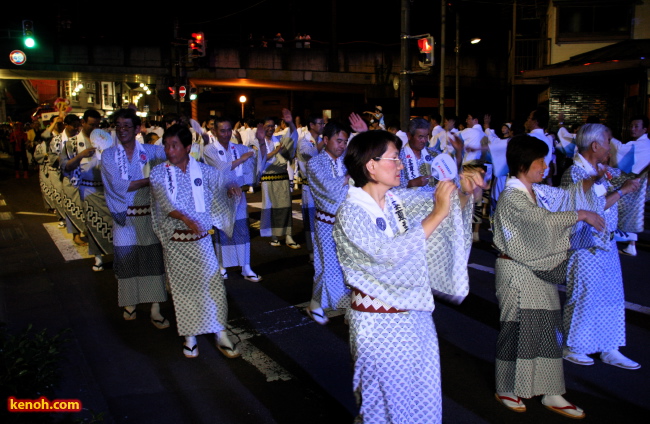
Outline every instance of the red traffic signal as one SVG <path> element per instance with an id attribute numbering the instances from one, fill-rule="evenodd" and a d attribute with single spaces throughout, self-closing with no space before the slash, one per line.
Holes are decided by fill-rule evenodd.
<path id="1" fill-rule="evenodd" d="M 426 37 L 428 38 L 423 38 L 418 40 L 418 46 L 420 50 L 421 53 L 429 53 L 433 51 L 432 38 L 433 37 Z"/>
<path id="2" fill-rule="evenodd" d="M 175 101 L 177 98 L 177 93 L 176 88 L 175 86 L 172 86 L 168 87 L 171 96 Z"/>
<path id="3" fill-rule="evenodd" d="M 191 58 L 202 57 L 206 56 L 205 43 L 205 37 L 203 32 L 199 32 L 197 33 L 192 33 L 192 40 L 188 40 L 188 54 Z"/>
<path id="4" fill-rule="evenodd" d="M 434 42 L 433 37 L 429 36 L 417 39 L 420 54 L 419 65 L 422 69 L 427 69 L 433 66 L 434 60 Z"/>

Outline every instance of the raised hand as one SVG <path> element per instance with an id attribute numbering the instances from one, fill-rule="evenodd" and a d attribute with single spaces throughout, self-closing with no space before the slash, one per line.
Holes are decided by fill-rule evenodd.
<path id="1" fill-rule="evenodd" d="M 357 114 L 353 112 L 353 113 L 350 114 L 349 119 L 351 127 L 354 132 L 359 133 L 368 131 L 368 128 L 366 122 Z"/>

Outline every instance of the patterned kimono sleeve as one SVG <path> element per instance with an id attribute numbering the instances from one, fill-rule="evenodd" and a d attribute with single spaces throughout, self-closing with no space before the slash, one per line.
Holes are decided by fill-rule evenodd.
<path id="1" fill-rule="evenodd" d="M 512 188 L 506 188 L 497 204 L 497 211 L 495 215 L 495 227 L 494 241 L 499 251 L 534 271 L 543 280 L 555 283 L 562 283 L 566 274 L 566 262 L 570 245 L 569 240 L 573 227 L 577 221 L 577 215 L 576 211 L 552 212 L 533 203 L 522 190 Z"/>
<path id="2" fill-rule="evenodd" d="M 43 165 L 45 163 L 45 159 L 47 156 L 47 154 L 45 142 L 40 142 L 36 147 L 33 155 L 34 159 L 39 165 Z"/>
<path id="3" fill-rule="evenodd" d="M 625 173 L 619 169 L 611 168 L 611 172 L 613 177 L 610 182 L 615 190 L 620 189 L 625 182 L 631 179 L 640 178 L 640 185 L 639 189 L 622 197 L 618 202 L 618 229 L 625 232 L 639 233 L 644 231 L 644 214 L 646 198 L 646 194 L 648 187 L 648 174 L 646 173 L 641 175 Z"/>
<path id="4" fill-rule="evenodd" d="M 344 199 L 349 187 L 345 182 L 345 176 L 341 177 L 334 177 L 331 171 L 328 167 L 323 165 L 323 161 L 320 155 L 314 158 L 307 163 L 307 178 L 317 207 L 322 210 L 331 214 L 336 214 L 338 208 Z M 320 153 L 326 155 L 328 153 Z M 323 159 L 329 160 L 327 157 Z"/>
<path id="5" fill-rule="evenodd" d="M 165 184 L 167 183 L 166 172 L 164 164 L 160 164 L 152 169 L 150 176 L 150 189 L 152 216 L 152 226 L 155 233 L 163 245 L 170 239 L 171 233 L 165 229 L 165 222 L 169 213 L 176 209 L 170 200 L 167 194 Z"/>
<path id="6" fill-rule="evenodd" d="M 380 230 L 367 212 L 360 207 L 345 201 L 339 211 L 333 232 L 334 239 L 337 245 L 337 254 L 346 278 L 346 284 L 354 287 L 371 296 L 400 309 L 433 311 L 433 300 L 426 279 L 426 262 L 422 253 L 426 247 L 424 233 L 421 225 L 413 225 L 404 233 L 390 237 Z"/>
<path id="7" fill-rule="evenodd" d="M 54 168 L 58 168 L 59 164 L 59 151 L 57 151 L 57 146 L 60 146 L 61 140 L 61 135 L 56 135 L 58 136 L 54 136 L 49 145 L 49 149 L 50 154 L 48 159 L 50 167 Z"/>
<path id="8" fill-rule="evenodd" d="M 162 216 L 168 216 L 172 211 L 177 210 L 176 206 L 172 204 L 172 203 L 168 196 L 166 187 L 167 181 L 166 168 L 164 164 L 160 164 L 153 168 L 150 175 L 150 193 L 152 202 L 152 206 L 155 202 L 156 207 L 160 212 Z M 175 170 L 171 171 L 175 173 Z"/>
<path id="9" fill-rule="evenodd" d="M 296 155 L 296 159 L 302 162 L 307 162 L 314 157 L 318 155 L 318 151 L 317 147 L 313 145 L 309 139 L 306 133 L 305 137 L 301 138 L 298 143 Z"/>
<path id="10" fill-rule="evenodd" d="M 59 157 L 59 165 L 62 172 L 64 176 L 69 177 L 71 173 L 66 170 L 66 166 L 70 159 L 76 155 L 76 150 L 77 138 L 73 137 L 67 141 L 61 150 Z"/>
<path id="11" fill-rule="evenodd" d="M 576 195 L 568 198 L 564 205 L 564 210 L 586 210 L 595 212 L 604 216 L 605 197 L 596 195 L 595 188 L 595 184 L 589 192 L 584 195 L 579 194 L 583 192 L 580 190 L 583 180 L 590 178 L 586 171 L 577 166 L 573 165 L 563 174 L 560 187 L 566 190 L 576 189 Z M 583 221 L 578 221 L 570 237 L 571 250 L 581 249 L 595 247 L 608 251 L 610 248 L 609 235 L 609 231 L 598 232 L 590 225 Z"/>
<path id="12" fill-rule="evenodd" d="M 240 144 L 236 144 L 235 147 L 238 153 L 239 157 L 249 152 L 253 152 L 253 156 L 245 161 L 240 165 L 242 168 L 242 176 L 240 182 L 244 185 L 250 185 L 255 183 L 255 175 L 256 153 L 252 148 Z"/>
<path id="13" fill-rule="evenodd" d="M 296 149 L 298 142 L 298 131 L 293 131 L 289 136 L 285 136 L 280 140 L 280 144 L 285 148 L 281 150 L 280 155 L 284 157 L 288 161 L 294 157 L 296 153 Z"/>
<path id="14" fill-rule="evenodd" d="M 472 243 L 472 228 L 473 196 L 468 201 L 462 209 L 458 194 L 453 194 L 451 201 L 449 215 L 444 219 L 427 240 L 426 258 L 429 275 L 429 282 L 434 295 L 455 304 L 460 304 L 469 293 L 469 279 L 467 271 L 467 264 Z"/>
<path id="15" fill-rule="evenodd" d="M 127 206 L 128 208 L 128 188 L 131 180 L 122 180 L 118 165 L 115 160 L 115 147 L 105 150 L 102 156 L 101 167 L 102 180 L 105 187 L 105 194 L 107 205 L 115 222 L 121 226 L 125 225 Z"/>
<path id="16" fill-rule="evenodd" d="M 219 159 L 219 152 L 217 148 L 212 144 L 210 144 L 205 147 L 204 152 L 204 157 L 205 161 L 208 165 L 217 169 L 221 173 L 229 172 L 232 165 L 232 163 L 227 161 L 223 161 Z"/>
<path id="17" fill-rule="evenodd" d="M 213 226 L 225 232 L 228 237 L 232 237 L 234 227 L 236 211 L 236 204 L 240 198 L 235 197 L 229 198 L 227 194 L 229 186 L 231 182 L 225 177 L 223 173 L 218 172 L 216 168 L 201 163 L 201 168 L 206 186 L 205 194 L 206 196 L 206 206 L 209 205 L 212 222 Z M 242 192 L 241 196 L 246 196 Z"/>
<path id="18" fill-rule="evenodd" d="M 156 145 L 144 144 L 143 146 L 145 150 L 149 150 L 147 153 L 149 160 L 151 169 L 152 169 L 159 164 L 167 161 L 167 158 L 163 146 Z"/>

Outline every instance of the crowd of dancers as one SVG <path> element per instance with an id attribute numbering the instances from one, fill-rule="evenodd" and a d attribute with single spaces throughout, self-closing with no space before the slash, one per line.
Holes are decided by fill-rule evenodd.
<path id="1" fill-rule="evenodd" d="M 96 110 L 53 119 L 33 154 L 40 167 L 40 182 L 46 207 L 57 213 L 77 244 L 88 243 L 88 253 L 95 257 L 93 271 L 103 271 L 104 256 L 113 254 L 119 304 L 124 320 L 135 320 L 138 304 L 149 304 L 151 324 L 162 330 L 171 326 L 158 305 L 172 295 L 178 334 L 184 338 L 183 354 L 190 359 L 200 354 L 196 335 L 215 334 L 215 345 L 226 358 L 238 358 L 239 350 L 226 334 L 227 304 L 224 282 L 230 270 L 240 266 L 242 277 L 255 283 L 264 279 L 251 268 L 249 222 L 244 188 L 260 187 L 262 196 L 260 235 L 275 247 L 303 248 L 293 238 L 291 191 L 300 185 L 305 242 L 314 266 L 312 294 L 306 313 L 318 324 L 327 325 L 327 310 L 345 308 L 355 369 L 353 387 L 360 404 L 358 423 L 433 423 L 441 421 L 440 361 L 433 317 L 434 297 L 459 304 L 469 292 L 467 262 L 472 243 L 478 241 L 480 220 L 488 217 L 498 255 L 496 262 L 496 292 L 499 303 L 501 328 L 497 343 L 495 398 L 515 413 L 527 410 L 523 400 L 539 395 L 547 409 L 570 418 L 584 418 L 585 412 L 564 398 L 563 360 L 582 366 L 593 365 L 595 353 L 605 363 L 633 371 L 641 366 L 618 351 L 625 343 L 624 300 L 617 237 L 630 241 L 625 253 L 636 254 L 633 234 L 642 232 L 650 158 L 647 116 L 633 117 L 630 123 L 631 142 L 623 143 L 613 138 L 610 129 L 599 123 L 584 123 L 573 134 L 561 127 L 555 139 L 547 134 L 548 111 L 535 109 L 524 124 L 503 123 L 500 138 L 491 127 L 491 115 L 468 114 L 464 130 L 458 128 L 456 119 L 431 116 L 412 118 L 405 134 L 397 123 L 386 123 L 380 106 L 365 119 L 353 113 L 345 123 L 312 114 L 303 128 L 286 108 L 280 117 L 237 124 L 226 118 L 213 118 L 202 126 L 174 113 L 164 116 L 164 130 L 146 132 L 134 109 L 126 108 L 112 114 L 114 131 L 99 129 L 102 118 Z M 561 306 L 556 285 L 566 283 L 567 301 Z"/>

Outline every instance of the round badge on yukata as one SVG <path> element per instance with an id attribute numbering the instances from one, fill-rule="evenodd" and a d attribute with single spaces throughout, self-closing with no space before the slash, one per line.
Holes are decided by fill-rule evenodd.
<path id="1" fill-rule="evenodd" d="M 140 159 L 143 163 L 147 161 L 147 158 L 146 154 L 142 153 L 140 155 Z"/>
<path id="2" fill-rule="evenodd" d="M 380 217 L 379 216 L 376 220 L 376 224 L 380 230 L 384 231 L 386 228 L 386 223 L 384 219 Z"/>
<path id="3" fill-rule="evenodd" d="M 224 151 L 219 151 L 220 156 L 221 155 L 224 155 L 225 154 Z"/>
<path id="4" fill-rule="evenodd" d="M 194 181 L 194 184 L 197 186 L 201 186 L 202 184 L 202 179 L 198 178 L 197 177 Z"/>
<path id="5" fill-rule="evenodd" d="M 80 147 L 84 147 L 84 143 L 83 142 L 79 142 L 78 145 Z"/>
<path id="6" fill-rule="evenodd" d="M 430 162 L 432 159 L 433 158 L 429 155 L 426 155 L 425 157 L 425 161 Z"/>

